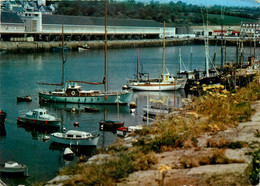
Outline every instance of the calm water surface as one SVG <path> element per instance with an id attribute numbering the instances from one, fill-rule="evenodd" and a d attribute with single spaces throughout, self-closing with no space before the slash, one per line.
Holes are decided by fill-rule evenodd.
<path id="1" fill-rule="evenodd" d="M 130 114 L 128 106 L 95 106 L 100 109 L 100 113 L 86 113 L 81 111 L 85 105 L 69 104 L 53 104 L 39 105 L 37 92 L 41 89 L 51 89 L 56 87 L 40 86 L 36 82 L 57 83 L 61 83 L 61 54 L 57 53 L 37 53 L 32 54 L 7 54 L 0 56 L 0 107 L 7 111 L 7 117 L 5 128 L 0 130 L 0 163 L 12 160 L 20 163 L 25 164 L 29 167 L 29 177 L 25 178 L 8 178 L 1 176 L 1 179 L 9 185 L 25 184 L 30 185 L 35 182 L 46 181 L 53 178 L 61 167 L 71 164 L 62 158 L 64 147 L 47 142 L 43 142 L 42 138 L 45 134 L 45 131 L 38 131 L 34 129 L 17 126 L 17 118 L 20 111 L 29 110 L 40 107 L 45 107 L 50 112 L 54 113 L 58 116 L 63 118 L 63 124 L 66 129 L 74 129 L 73 124 L 75 121 L 79 122 L 79 130 L 94 131 L 98 131 L 99 126 L 98 121 L 104 118 L 104 114 L 106 111 L 106 119 L 125 121 L 125 126 L 141 124 L 145 125 L 141 118 L 143 105 L 147 105 L 147 100 L 151 98 L 156 99 L 160 97 L 170 105 L 182 106 L 181 99 L 186 96 L 185 91 L 163 92 L 152 92 L 154 93 L 143 92 L 133 93 L 132 98 L 138 105 L 136 114 Z M 91 50 L 83 53 L 73 52 L 66 53 L 67 62 L 65 64 L 65 80 L 76 80 L 98 82 L 102 81 L 104 73 L 103 71 L 104 55 L 102 50 Z M 117 49 L 108 51 L 108 89 L 111 91 L 119 91 L 126 81 L 126 78 L 132 78 L 136 71 L 137 49 Z M 181 49 L 182 55 L 182 60 L 186 63 L 186 67 L 189 68 L 190 55 L 191 47 L 193 52 L 192 59 L 192 64 L 193 68 L 204 69 L 204 46 L 179 46 L 166 48 L 166 66 L 170 73 L 175 74 L 179 68 L 179 49 Z M 139 60 L 142 64 L 145 72 L 149 72 L 151 77 L 159 77 L 161 72 L 162 52 L 162 48 L 141 48 L 139 51 Z M 97 147 L 107 146 L 116 140 L 116 135 L 111 132 L 99 132 L 101 136 Z M 33 101 L 30 103 L 16 103 L 16 96 L 32 95 Z M 84 154 L 89 157 L 93 149 L 73 149 L 77 156 Z M 227 60 L 235 60 L 235 47 L 227 47 Z M 212 58 L 215 49 L 217 52 L 217 56 L 216 60 L 218 65 L 220 60 L 220 47 L 210 46 L 210 54 Z M 82 85 L 84 89 L 103 90 L 103 86 Z M 78 111 L 74 113 L 69 110 L 75 107 Z M 245 52 L 249 53 L 248 48 Z"/>

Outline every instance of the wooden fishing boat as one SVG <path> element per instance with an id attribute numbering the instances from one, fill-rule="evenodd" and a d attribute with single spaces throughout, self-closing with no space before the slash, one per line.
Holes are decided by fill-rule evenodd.
<path id="1" fill-rule="evenodd" d="M 38 109 L 34 109 L 33 111 L 25 112 L 27 113 L 21 112 L 20 115 L 18 117 L 17 122 L 20 123 L 29 124 L 33 126 L 46 127 L 50 127 L 59 128 L 60 126 L 61 119 L 56 117 L 56 116 L 49 114 L 48 114 L 46 109 L 40 108 Z"/>
<path id="2" fill-rule="evenodd" d="M 73 130 L 68 130 L 68 131 L 64 133 L 60 132 L 56 132 L 51 134 L 50 137 L 51 141 L 62 144 L 78 146 L 96 146 L 98 142 L 99 138 L 99 134 L 95 135 L 92 135 L 91 133 L 83 131 Z"/>

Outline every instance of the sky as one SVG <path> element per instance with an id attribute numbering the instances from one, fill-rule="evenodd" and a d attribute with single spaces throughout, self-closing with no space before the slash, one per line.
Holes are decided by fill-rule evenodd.
<path id="1" fill-rule="evenodd" d="M 260 0 L 155 0 L 153 1 L 158 1 L 163 3 L 164 2 L 169 2 L 171 1 L 176 2 L 181 1 L 185 3 L 191 4 L 202 5 L 206 5 L 210 6 L 215 4 L 225 6 L 237 6 L 241 7 L 245 6 L 254 7 L 259 7 L 260 5 Z M 140 1 L 145 2 L 149 2 L 152 0 L 138 0 Z"/>

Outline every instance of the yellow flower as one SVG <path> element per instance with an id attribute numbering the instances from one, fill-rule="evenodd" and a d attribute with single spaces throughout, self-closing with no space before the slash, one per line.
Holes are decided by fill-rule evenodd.
<path id="1" fill-rule="evenodd" d="M 167 165 L 163 164 L 164 165 L 161 165 L 158 169 L 160 173 L 165 173 L 172 168 Z"/>

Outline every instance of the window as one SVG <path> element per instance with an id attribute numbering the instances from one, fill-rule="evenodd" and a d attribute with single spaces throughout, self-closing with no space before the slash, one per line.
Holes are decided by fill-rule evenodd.
<path id="1" fill-rule="evenodd" d="M 72 134 L 68 134 L 67 137 L 73 137 L 73 135 Z"/>
<path id="2" fill-rule="evenodd" d="M 40 111 L 40 115 L 43 115 L 42 111 L 41 113 Z"/>

